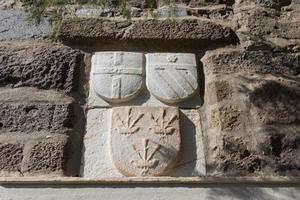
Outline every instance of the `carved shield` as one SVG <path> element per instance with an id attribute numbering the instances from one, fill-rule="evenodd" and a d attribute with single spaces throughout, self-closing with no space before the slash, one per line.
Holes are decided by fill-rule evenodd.
<path id="1" fill-rule="evenodd" d="M 92 59 L 92 84 L 95 91 L 99 96 L 108 101 L 115 102 L 121 102 L 129 100 L 135 97 L 143 87 L 143 80 L 144 72 L 143 68 L 144 62 L 144 58 L 142 53 L 126 52 L 97 52 Z"/>
<path id="2" fill-rule="evenodd" d="M 118 107 L 112 109 L 111 132 L 110 145 L 111 143 L 111 155 L 116 168 L 123 174 L 127 176 L 156 176 L 166 174 L 169 168 L 176 162 L 180 149 L 181 139 L 180 140 L 179 119 L 179 112 L 177 108 L 171 107 L 162 108 L 156 107 Z"/>
<path id="3" fill-rule="evenodd" d="M 146 81 L 147 87 L 151 94 L 159 99 L 168 103 L 174 103 L 182 101 L 190 97 L 195 94 L 198 88 L 198 76 L 197 69 L 196 58 L 194 54 L 184 53 L 151 53 L 146 55 L 146 75 L 147 73 Z"/>

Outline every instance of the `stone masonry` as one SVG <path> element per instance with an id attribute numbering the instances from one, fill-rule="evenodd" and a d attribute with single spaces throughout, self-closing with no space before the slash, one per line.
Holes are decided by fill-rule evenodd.
<path id="1" fill-rule="evenodd" d="M 150 8 L 149 1 L 130 1 L 129 11 L 131 18 L 127 19 L 114 11 L 95 6 L 70 4 L 59 8 L 64 12 L 58 29 L 50 18 L 54 8 L 49 8 L 39 24 L 30 23 L 26 9 L 18 2 L 0 0 L 0 177 L 28 177 L 37 176 L 62 178 L 68 176 L 78 177 L 83 180 L 90 178 L 99 180 L 110 179 L 124 180 L 128 177 L 141 177 L 146 181 L 154 176 L 160 181 L 166 178 L 185 180 L 196 177 L 207 179 L 253 177 L 260 179 L 271 177 L 300 180 L 300 2 L 296 0 L 254 0 L 176 1 L 171 5 L 156 0 L 154 8 Z M 51 35 L 57 35 L 56 42 L 50 40 Z"/>

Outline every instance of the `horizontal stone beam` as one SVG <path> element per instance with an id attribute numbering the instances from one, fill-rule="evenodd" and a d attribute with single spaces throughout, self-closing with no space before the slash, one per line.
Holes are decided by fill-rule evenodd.
<path id="1" fill-rule="evenodd" d="M 76 41 L 89 39 L 95 42 L 98 41 L 117 40 L 133 41 L 138 42 L 163 41 L 166 43 L 173 41 L 192 42 L 191 45 L 205 45 L 207 46 L 216 45 L 216 43 L 237 43 L 238 40 L 231 28 L 223 26 L 212 21 L 200 19 L 159 19 L 137 20 L 114 20 L 90 18 L 71 18 L 63 20 L 59 36 L 63 41 Z M 181 45 L 185 45 L 182 42 Z"/>

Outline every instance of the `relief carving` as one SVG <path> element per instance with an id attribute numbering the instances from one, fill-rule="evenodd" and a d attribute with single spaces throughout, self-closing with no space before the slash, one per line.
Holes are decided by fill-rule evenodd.
<path id="1" fill-rule="evenodd" d="M 179 125 L 179 112 L 178 108 L 170 107 L 161 108 L 157 107 L 117 107 L 112 109 L 111 128 L 111 133 L 110 142 L 112 159 L 117 169 L 123 174 L 127 176 L 154 176 L 165 175 L 171 166 L 176 163 L 180 148 L 181 143 Z"/>
<path id="2" fill-rule="evenodd" d="M 169 103 L 175 103 L 180 102 L 194 95 L 198 88 L 198 76 L 197 69 L 196 58 L 194 54 L 184 53 L 150 53 L 146 55 L 146 71 L 147 75 L 146 80 L 147 87 L 151 94 L 162 101 Z"/>
<path id="3" fill-rule="evenodd" d="M 99 96 L 105 100 L 112 102 L 122 102 L 127 101 L 135 97 L 141 91 L 143 87 L 144 65 L 144 56 L 142 53 L 126 52 L 96 52 L 92 59 L 92 84 L 95 91 Z"/>

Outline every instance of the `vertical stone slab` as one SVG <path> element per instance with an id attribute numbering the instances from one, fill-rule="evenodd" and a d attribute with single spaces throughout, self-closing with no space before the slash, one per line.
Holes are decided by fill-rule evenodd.
<path id="1" fill-rule="evenodd" d="M 116 168 L 111 157 L 110 133 L 111 115 L 111 109 L 101 108 L 103 109 L 90 109 L 87 115 L 87 122 L 86 133 L 84 139 L 84 145 L 81 170 L 80 175 L 84 177 L 110 178 L 123 177 L 125 176 Z M 180 120 L 181 144 L 180 153 L 174 165 L 167 167 L 165 175 L 175 177 L 182 177 L 203 176 L 206 174 L 205 165 L 205 161 L 203 140 L 203 136 L 199 113 L 197 109 L 193 109 L 189 110 L 180 110 Z M 122 144 L 120 144 L 124 147 L 128 146 L 126 143 Z M 145 107 L 136 107 L 138 108 L 145 109 Z"/>

